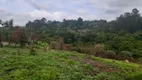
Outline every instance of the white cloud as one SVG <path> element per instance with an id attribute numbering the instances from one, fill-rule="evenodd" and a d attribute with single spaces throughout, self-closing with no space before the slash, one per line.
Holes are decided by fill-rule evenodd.
<path id="1" fill-rule="evenodd" d="M 103 19 L 112 20 L 119 16 L 121 14 L 125 12 L 132 12 L 130 11 L 134 8 L 138 8 L 141 13 L 142 11 L 142 0 L 104 0 L 0 0 L 0 19 L 5 20 L 14 19 L 15 26 L 16 25 L 23 25 L 30 20 L 32 21 L 36 19 L 40 19 L 40 18 L 44 17 L 48 20 L 57 20 L 61 21 L 64 19 L 62 18 L 71 19 L 78 19 L 76 18 L 81 17 L 85 20 Z M 19 3 L 20 1 L 24 1 L 23 3 Z M 14 1 L 14 3 L 10 3 L 13 1 Z M 9 3 L 9 5 L 6 4 Z M 19 6 L 20 5 L 22 6 Z M 24 6 L 25 5 L 27 6 Z"/>
<path id="2" fill-rule="evenodd" d="M 44 10 L 35 10 L 31 12 L 29 12 L 29 13 L 31 17 L 36 18 L 43 18 L 44 17 L 51 20 L 61 20 L 64 15 L 64 13 L 62 12 L 57 12 L 51 13 Z"/>
<path id="3" fill-rule="evenodd" d="M 49 13 L 43 10 L 35 10 L 31 12 L 29 12 L 29 13 L 32 17 L 37 18 L 41 17 L 39 18 L 43 17 L 46 17 L 50 15 Z"/>
<path id="4" fill-rule="evenodd" d="M 97 13 L 96 15 L 100 17 L 100 18 L 104 18 L 108 20 L 110 20 L 114 19 L 119 16 L 119 15 L 124 13 L 125 12 L 132 12 L 130 11 L 134 8 L 138 8 L 141 12 L 142 10 L 142 5 L 141 7 L 142 3 L 142 0 L 122 0 L 124 1 L 120 0 L 89 0 L 90 5 L 91 5 L 96 9 Z"/>

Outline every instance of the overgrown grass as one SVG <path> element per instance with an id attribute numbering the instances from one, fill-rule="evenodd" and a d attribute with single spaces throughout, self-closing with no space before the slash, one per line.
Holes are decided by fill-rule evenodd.
<path id="1" fill-rule="evenodd" d="M 97 57 L 93 57 L 93 59 L 104 63 L 105 64 L 115 67 L 119 69 L 120 69 L 120 73 L 119 74 L 123 76 L 127 79 L 129 80 L 133 79 L 131 80 L 142 80 L 142 77 L 139 77 L 139 75 L 142 75 L 142 65 L 134 63 L 127 63 L 123 61 L 112 60 L 110 59 L 105 59 Z"/>
<path id="2" fill-rule="evenodd" d="M 128 79 L 137 80 L 141 80 L 141 74 L 138 72 L 142 71 L 141 65 L 136 64 L 132 63 L 127 63 L 120 61 L 106 59 L 94 57 L 90 58 L 91 59 L 95 61 L 101 62 L 108 66 L 114 67 L 118 69 L 120 71 L 114 72 L 110 72 L 100 71 L 99 68 L 95 67 L 94 67 L 90 64 L 79 62 L 81 61 L 74 60 L 70 57 L 74 57 L 73 56 L 79 59 L 83 59 L 89 56 L 85 54 L 80 54 L 75 52 L 59 51 L 52 50 L 48 52 L 42 52 L 38 51 L 36 55 L 30 55 L 29 52 L 31 52 L 27 49 L 22 49 L 20 53 L 20 54 L 16 51 L 19 49 L 15 48 L 0 48 L 0 80 L 123 80 Z"/>

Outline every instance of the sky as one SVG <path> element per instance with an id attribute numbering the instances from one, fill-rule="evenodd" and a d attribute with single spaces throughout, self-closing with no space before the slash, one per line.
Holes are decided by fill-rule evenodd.
<path id="1" fill-rule="evenodd" d="M 55 20 L 62 21 L 64 18 L 69 19 L 76 19 L 79 17 L 84 18 L 82 19 L 86 20 L 105 19 L 109 21 L 112 20 L 116 19 L 119 15 L 124 13 L 125 12 L 131 12 L 133 8 L 137 8 L 142 14 L 142 0 L 0 0 L 0 19 L 4 21 L 7 20 L 12 19 L 14 20 L 14 24 L 17 25 L 24 26 L 28 21 L 32 21 L 36 19 L 40 19 L 44 17 L 48 20 Z"/>

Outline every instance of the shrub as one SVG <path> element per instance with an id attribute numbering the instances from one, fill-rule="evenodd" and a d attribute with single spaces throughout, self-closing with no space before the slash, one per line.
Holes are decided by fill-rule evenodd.
<path id="1" fill-rule="evenodd" d="M 22 48 L 26 46 L 26 41 L 20 41 L 20 47 Z"/>
<path id="2" fill-rule="evenodd" d="M 142 58 L 139 58 L 138 61 L 141 65 L 142 63 Z"/>
<path id="3" fill-rule="evenodd" d="M 119 55 L 125 59 L 131 57 L 132 57 L 132 53 L 128 51 L 121 51 Z"/>
<path id="4" fill-rule="evenodd" d="M 106 50 L 104 54 L 106 58 L 115 59 L 117 55 L 116 54 L 114 51 L 108 50 L 107 52 Z"/>
<path id="5" fill-rule="evenodd" d="M 94 52 L 96 56 L 103 55 L 104 51 L 104 45 L 98 44 L 96 45 L 95 45 L 93 49 L 94 49 L 95 52 Z"/>
<path id="6" fill-rule="evenodd" d="M 45 50 L 44 51 L 44 52 L 48 51 L 49 47 L 48 48 L 48 43 L 47 42 L 37 41 L 36 44 L 36 48 L 41 49 Z"/>
<path id="7" fill-rule="evenodd" d="M 98 56 L 103 54 L 104 52 L 104 46 L 99 44 L 96 44 L 98 45 L 87 47 L 77 47 L 73 48 L 73 50 L 81 53 L 86 53 L 87 54 L 94 55 Z"/>
<path id="8" fill-rule="evenodd" d="M 133 54 L 132 56 L 135 58 L 142 58 L 142 52 L 140 48 L 140 50 L 136 49 L 134 49 L 132 50 Z"/>
<path id="9" fill-rule="evenodd" d="M 73 46 L 72 51 L 76 51 L 80 53 L 81 53 L 81 51 L 80 47 L 74 47 Z"/>
<path id="10" fill-rule="evenodd" d="M 66 50 L 71 51 L 72 49 L 72 45 L 68 44 L 65 44 L 64 46 L 64 50 Z"/>
<path id="11" fill-rule="evenodd" d="M 43 48 L 49 45 L 48 44 L 47 42 L 37 41 L 36 44 L 36 48 Z"/>
<path id="12" fill-rule="evenodd" d="M 32 46 L 30 50 L 30 55 L 36 55 L 36 48 Z"/>
<path id="13" fill-rule="evenodd" d="M 51 49 L 55 49 L 56 43 L 55 41 L 51 41 L 49 46 L 50 46 Z"/>
<path id="14" fill-rule="evenodd" d="M 53 49 L 63 50 L 64 46 L 64 42 L 63 38 L 58 39 L 57 41 L 53 41 L 50 43 L 50 47 Z"/>
<path id="15" fill-rule="evenodd" d="M 86 48 L 84 49 L 85 53 L 87 53 L 92 55 L 96 55 L 96 49 L 95 51 L 94 47 L 89 47 L 91 48 Z"/>
<path id="16" fill-rule="evenodd" d="M 66 44 L 65 45 L 64 40 L 65 39 L 61 38 L 56 41 L 52 41 L 50 44 L 50 48 L 60 50 L 67 50 L 71 51 L 72 49 L 72 45 L 68 44 Z"/>
<path id="17" fill-rule="evenodd" d="M 65 46 L 64 39 L 62 38 L 58 38 L 60 39 L 56 41 L 56 45 L 57 49 L 62 50 L 64 49 L 64 44 Z"/>
<path id="18" fill-rule="evenodd" d="M 0 43 L 0 47 L 3 47 L 3 45 L 1 41 Z"/>

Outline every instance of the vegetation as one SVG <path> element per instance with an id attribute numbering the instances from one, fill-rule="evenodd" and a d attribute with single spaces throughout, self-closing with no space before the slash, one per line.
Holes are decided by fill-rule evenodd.
<path id="1" fill-rule="evenodd" d="M 0 80 L 30 80 L 131 80 L 129 79 L 136 80 L 141 80 L 142 70 L 141 65 L 135 63 L 142 63 L 142 18 L 137 9 L 135 8 L 131 12 L 127 12 L 121 15 L 112 21 L 102 20 L 94 20 L 90 21 L 84 20 L 80 17 L 75 20 L 71 20 L 63 19 L 63 21 L 47 21 L 46 18 L 38 19 L 33 21 L 29 21 L 26 25 L 22 27 L 18 26 L 13 26 L 13 20 L 3 22 L 5 21 L 0 20 L 1 27 L 0 28 Z M 71 50 L 73 52 L 67 52 Z M 85 54 L 79 54 L 83 52 Z M 120 59 L 122 61 L 116 61 Z"/>
<path id="2" fill-rule="evenodd" d="M 142 80 L 139 78 L 142 73 L 138 73 L 142 71 L 142 66 L 138 64 L 132 63 L 126 63 L 122 61 L 118 61 L 114 60 L 99 58 L 92 56 L 90 56 L 85 54 L 75 53 L 77 52 L 60 51 L 52 50 L 48 52 L 42 52 L 39 50 L 37 50 L 37 54 L 35 55 L 29 55 L 29 50 L 27 49 L 22 49 L 22 53 L 24 54 L 17 54 L 16 50 L 18 49 L 16 48 L 1 48 L 0 51 L 0 80 L 34 80 L 60 80 L 81 80 L 79 79 L 86 80 L 125 80 L 129 79 L 136 80 L 138 78 L 137 80 Z M 136 78 L 134 79 L 131 78 Z"/>

